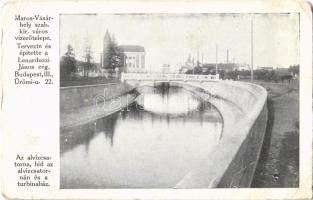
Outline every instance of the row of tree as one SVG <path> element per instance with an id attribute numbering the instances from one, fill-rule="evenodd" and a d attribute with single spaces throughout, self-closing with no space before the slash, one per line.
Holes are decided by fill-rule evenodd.
<path id="1" fill-rule="evenodd" d="M 99 72 L 104 70 L 109 73 L 114 73 L 118 68 L 118 71 L 122 71 L 124 60 L 124 55 L 122 51 L 118 47 L 115 41 L 111 41 L 108 51 L 104 52 L 102 56 L 106 57 L 106 62 L 98 64 L 94 62 L 93 53 L 91 49 L 91 46 L 87 44 L 84 49 L 84 61 L 76 60 L 74 50 L 71 44 L 67 45 L 66 53 L 61 57 L 60 62 L 60 76 L 61 80 L 68 80 L 72 79 L 76 77 L 79 70 L 83 73 L 83 76 L 89 78 L 89 71 Z"/>

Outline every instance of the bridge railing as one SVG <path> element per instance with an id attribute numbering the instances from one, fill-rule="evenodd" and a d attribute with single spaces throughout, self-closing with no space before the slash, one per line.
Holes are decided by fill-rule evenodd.
<path id="1" fill-rule="evenodd" d="M 180 74 L 171 74 L 151 73 L 124 73 L 124 71 L 121 75 L 121 79 L 122 81 L 131 80 L 136 80 L 163 81 L 201 81 L 199 82 L 206 81 L 215 81 L 219 80 L 219 74 L 215 75 L 200 75 Z"/>

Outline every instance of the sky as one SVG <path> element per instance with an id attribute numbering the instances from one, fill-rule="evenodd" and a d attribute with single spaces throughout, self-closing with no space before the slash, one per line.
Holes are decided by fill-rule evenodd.
<path id="1" fill-rule="evenodd" d="M 227 48 L 229 51 L 229 61 L 235 60 L 236 63 L 251 64 L 251 19 L 253 22 L 254 66 L 288 67 L 299 63 L 299 15 L 295 13 L 259 14 L 187 14 L 104 14 L 84 15 L 80 14 L 60 15 L 60 55 L 65 53 L 67 44 L 71 44 L 74 48 L 76 59 L 83 60 L 84 48 L 88 42 L 91 46 L 95 63 L 99 62 L 103 44 L 103 38 L 107 29 L 115 37 L 119 45 L 140 45 L 144 47 L 146 52 L 146 68 L 159 71 L 163 64 L 170 64 L 172 72 L 179 69 L 181 64 L 185 62 L 189 54 L 197 60 L 198 56 L 200 63 L 203 57 L 204 63 L 215 63 L 216 57 L 216 44 L 218 47 L 218 63 L 226 63 Z"/>

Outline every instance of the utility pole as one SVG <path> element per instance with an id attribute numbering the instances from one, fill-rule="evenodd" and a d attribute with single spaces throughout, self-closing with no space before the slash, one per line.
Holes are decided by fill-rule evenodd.
<path id="1" fill-rule="evenodd" d="M 229 62 L 229 50 L 227 48 L 226 61 L 227 65 Z"/>
<path id="2" fill-rule="evenodd" d="M 202 67 L 203 65 L 204 59 L 204 55 L 202 51 Z"/>
<path id="3" fill-rule="evenodd" d="M 251 20 L 251 81 L 253 81 L 253 20 Z"/>
<path id="4" fill-rule="evenodd" d="M 216 65 L 215 63 L 216 76 L 218 73 L 218 46 L 216 43 Z"/>
<path id="5" fill-rule="evenodd" d="M 194 70 L 195 66 L 194 61 L 194 56 L 193 54 L 192 63 L 192 72 L 194 76 Z"/>
<path id="6" fill-rule="evenodd" d="M 198 68 L 199 60 L 199 50 L 197 50 L 197 63 L 196 64 Z"/>

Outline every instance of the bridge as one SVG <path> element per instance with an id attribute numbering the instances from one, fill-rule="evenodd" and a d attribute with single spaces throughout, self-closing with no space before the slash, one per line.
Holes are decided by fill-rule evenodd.
<path id="1" fill-rule="evenodd" d="M 201 75 L 181 74 L 172 74 L 152 73 L 122 73 L 121 76 L 121 81 L 123 82 L 128 80 L 147 81 L 185 81 L 183 82 L 190 81 L 196 81 L 200 82 L 209 81 L 218 81 L 219 79 L 219 74 L 213 75 Z"/>

